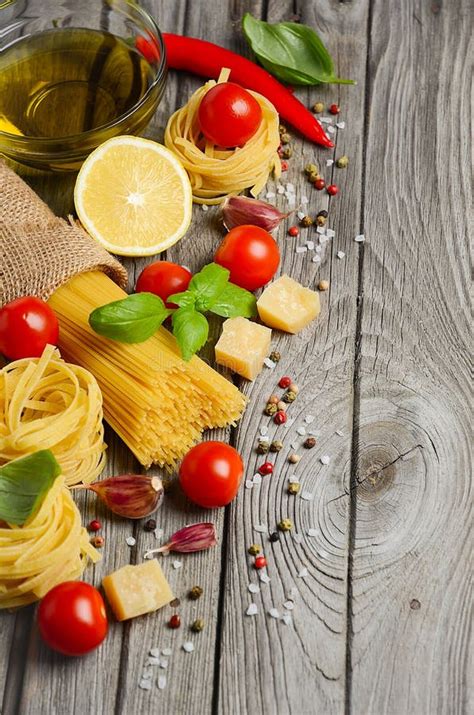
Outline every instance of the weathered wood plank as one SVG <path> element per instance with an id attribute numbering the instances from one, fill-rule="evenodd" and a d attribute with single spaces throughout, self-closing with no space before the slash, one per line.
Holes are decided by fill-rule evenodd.
<path id="1" fill-rule="evenodd" d="M 367 238 L 363 261 L 359 387 L 360 417 L 353 501 L 357 515 L 352 556 L 351 678 L 350 701 L 353 713 L 467 713 L 470 544 L 470 429 L 468 356 L 469 342 L 467 237 L 468 233 L 468 94 L 469 70 L 468 3 L 400 3 L 389 7 L 377 0 L 373 4 L 370 63 L 370 121 L 368 125 L 364 225 Z"/>
<path id="2" fill-rule="evenodd" d="M 315 289 L 320 277 L 331 280 L 330 292 L 322 295 L 322 314 L 317 322 L 298 337 L 274 333 L 273 345 L 283 356 L 275 372 L 268 371 L 246 389 L 254 405 L 237 429 L 236 445 L 248 463 L 248 476 L 252 476 L 262 459 L 254 453 L 259 427 L 268 425 L 270 434 L 284 440 L 285 446 L 275 459 L 276 471 L 259 486 L 247 491 L 232 505 L 225 593 L 219 705 L 219 713 L 341 713 L 344 709 L 345 694 L 348 504 L 332 500 L 344 490 L 344 474 L 350 464 L 352 417 L 352 394 L 358 263 L 358 251 L 353 239 L 359 228 L 367 13 L 368 3 L 342 4 L 323 2 L 301 4 L 295 15 L 318 29 L 337 61 L 338 73 L 358 79 L 358 87 L 325 87 L 297 93 L 309 105 L 318 99 L 340 102 L 347 128 L 338 132 L 336 152 L 328 152 L 295 138 L 294 153 L 285 181 L 295 183 L 298 200 L 306 194 L 310 200 L 307 209 L 311 215 L 328 206 L 327 193 L 317 192 L 301 176 L 304 164 L 316 160 L 329 184 L 332 179 L 340 185 L 342 195 L 330 201 L 328 225 L 336 231 L 336 237 L 324 245 L 322 265 L 311 262 L 311 254 L 295 254 L 295 246 L 317 236 L 315 229 L 301 230 L 300 240 L 288 239 L 282 227 L 278 238 L 283 257 L 280 273 L 286 272 Z M 302 391 L 287 413 L 296 420 L 290 428 L 278 428 L 261 414 L 267 397 L 274 392 L 279 375 L 292 374 Z M 254 595 L 248 592 L 248 582 L 259 582 L 246 551 L 251 542 L 261 543 L 268 560 L 269 585 L 261 584 L 261 592 Z M 290 517 L 303 541 L 298 545 L 292 535 L 284 535 L 278 543 L 269 543 L 268 535 L 257 534 L 252 527 L 263 522 L 273 532 L 279 519 Z M 318 438 L 317 447 L 309 453 L 301 447 L 304 438 L 295 432 L 308 414 L 314 415 Z M 283 603 L 294 586 L 298 592 L 293 612 L 293 624 L 288 626 L 269 617 L 268 610 L 273 607 L 284 613 Z M 268 20 L 290 19 L 296 13 L 292 3 L 269 2 Z M 303 490 L 314 494 L 311 501 L 287 495 L 286 486 L 292 473 L 300 477 Z M 346 171 L 326 167 L 326 160 L 347 153 L 352 161 Z M 295 467 L 288 463 L 287 457 L 295 440 L 303 460 Z M 259 614 L 253 617 L 243 615 L 251 600 L 258 604 Z M 323 466 L 319 458 L 326 454 L 332 458 L 329 466 Z M 310 573 L 305 579 L 296 576 L 304 566 Z M 342 261 L 335 256 L 340 249 L 347 254 Z M 315 528 L 315 537 L 306 533 Z"/>

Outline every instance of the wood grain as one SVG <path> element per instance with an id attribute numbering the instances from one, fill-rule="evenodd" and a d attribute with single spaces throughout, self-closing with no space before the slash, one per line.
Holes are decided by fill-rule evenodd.
<path id="1" fill-rule="evenodd" d="M 470 445 L 469 319 L 467 259 L 468 213 L 466 186 L 469 168 L 468 127 L 469 36 L 462 30 L 468 20 L 468 4 L 400 3 L 389 8 L 378 0 L 373 5 L 370 60 L 370 109 L 366 153 L 364 232 L 368 238 L 364 248 L 358 388 L 360 402 L 353 499 L 356 515 L 352 562 L 352 588 L 350 661 L 352 670 L 349 704 L 353 713 L 468 713 L 467 701 L 470 595 Z"/>

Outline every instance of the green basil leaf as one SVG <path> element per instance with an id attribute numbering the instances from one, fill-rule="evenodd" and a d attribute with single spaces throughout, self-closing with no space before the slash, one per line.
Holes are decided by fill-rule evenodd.
<path id="1" fill-rule="evenodd" d="M 123 299 L 109 303 L 94 310 L 89 317 L 89 324 L 94 331 L 102 336 L 125 343 L 138 343 L 146 340 L 153 335 L 165 319 L 172 311 L 166 308 L 161 298 L 151 293 L 143 292 L 130 295 Z"/>
<path id="2" fill-rule="evenodd" d="M 189 307 L 183 307 L 174 311 L 172 319 L 173 333 L 180 347 L 182 356 L 185 361 L 189 361 L 194 354 L 204 345 L 208 337 L 209 327 L 206 317 L 201 313 Z"/>
<path id="3" fill-rule="evenodd" d="M 188 288 L 195 296 L 195 304 L 196 310 L 204 312 L 209 309 L 209 307 L 220 295 L 228 282 L 230 272 L 226 269 L 215 263 L 211 263 L 203 267 L 201 271 L 195 274 L 191 280 Z"/>
<path id="4" fill-rule="evenodd" d="M 287 22 L 272 24 L 255 19 L 250 13 L 245 13 L 243 20 L 243 30 L 251 48 L 262 65 L 272 74 L 282 81 L 297 85 L 312 85 L 322 83 L 330 83 L 353 84 L 352 80 L 341 79 L 335 76 L 332 58 L 319 37 L 313 29 L 307 26 L 295 23 Z"/>
<path id="5" fill-rule="evenodd" d="M 181 307 L 187 307 L 191 306 L 194 307 L 196 300 L 196 295 L 191 291 L 188 290 L 186 291 L 170 295 L 167 299 L 167 303 L 168 302 L 176 304 Z"/>
<path id="6" fill-rule="evenodd" d="M 20 526 L 24 524 L 37 510 L 57 477 L 61 472 L 61 468 L 50 450 L 41 450 L 25 457 L 14 460 L 0 467 L 0 520 Z"/>
<path id="7" fill-rule="evenodd" d="M 218 298 L 209 309 L 211 312 L 223 317 L 235 317 L 240 316 L 248 318 L 255 317 L 257 313 L 255 296 L 250 292 L 232 283 L 228 283 L 224 290 Z"/>

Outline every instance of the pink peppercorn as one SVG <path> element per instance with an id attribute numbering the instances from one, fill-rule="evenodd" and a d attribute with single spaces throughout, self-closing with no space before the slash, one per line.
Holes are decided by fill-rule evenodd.
<path id="1" fill-rule="evenodd" d="M 315 189 L 319 191 L 325 188 L 325 183 L 324 179 L 317 179 L 314 183 L 314 185 Z"/>
<path id="2" fill-rule="evenodd" d="M 273 473 L 274 466 L 271 462 L 267 461 L 262 464 L 258 469 L 259 474 L 263 476 L 268 475 Z"/>
<path id="3" fill-rule="evenodd" d="M 292 383 L 292 379 L 288 376 L 285 376 L 281 377 L 278 384 L 280 388 L 284 389 L 288 388 L 291 384 Z"/>
<path id="4" fill-rule="evenodd" d="M 96 520 L 92 520 L 89 524 L 88 528 L 89 530 L 90 531 L 95 532 L 99 531 L 102 527 L 100 521 Z"/>
<path id="5" fill-rule="evenodd" d="M 281 161 L 281 168 L 282 172 L 286 172 L 288 169 L 288 162 L 286 161 Z"/>
<path id="6" fill-rule="evenodd" d="M 327 193 L 332 196 L 336 195 L 339 191 L 339 187 L 338 189 L 337 185 L 332 185 L 332 184 L 327 187 Z"/>
<path id="7" fill-rule="evenodd" d="M 254 565 L 256 569 L 260 569 L 264 568 L 267 564 L 265 556 L 261 555 L 255 558 Z"/>
<path id="8" fill-rule="evenodd" d="M 273 418 L 274 422 L 277 424 L 284 424 L 287 420 L 287 416 L 285 412 L 283 411 L 280 411 L 276 412 Z"/>
<path id="9" fill-rule="evenodd" d="M 288 234 L 292 237 L 296 237 L 299 235 L 299 231 L 298 227 L 294 226 L 291 226 L 288 230 Z"/>
<path id="10" fill-rule="evenodd" d="M 340 106 L 334 103 L 332 104 L 331 104 L 329 108 L 329 112 L 334 115 L 335 115 L 339 114 L 340 110 Z"/>

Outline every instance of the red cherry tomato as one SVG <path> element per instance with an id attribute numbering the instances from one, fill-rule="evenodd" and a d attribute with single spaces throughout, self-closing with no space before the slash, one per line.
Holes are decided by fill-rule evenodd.
<path id="1" fill-rule="evenodd" d="M 138 279 L 136 286 L 136 292 L 150 292 L 162 298 L 165 302 L 170 295 L 187 290 L 190 281 L 192 277 L 192 273 L 182 266 L 166 261 L 158 261 L 149 265 L 143 270 Z M 173 308 L 177 307 L 174 303 L 166 303 L 168 308 Z"/>
<path id="2" fill-rule="evenodd" d="M 208 441 L 197 445 L 188 452 L 182 461 L 179 472 L 180 483 L 183 490 L 190 500 L 201 506 L 211 508 L 224 506 L 233 500 L 236 495 L 243 475 L 244 467 L 242 460 L 238 452 L 231 446 L 219 441 Z"/>
<path id="3" fill-rule="evenodd" d="M 45 346 L 49 343 L 55 345 L 57 344 L 59 332 L 58 322 L 54 312 L 47 303 L 34 296 L 26 296 L 17 299 L 5 305 L 0 311 L 0 353 L 12 360 L 41 356 Z"/>
<path id="4" fill-rule="evenodd" d="M 258 289 L 267 283 L 275 274 L 279 264 L 280 256 L 278 245 L 270 234 L 265 230 L 259 227 L 250 225 L 242 225 L 234 228 L 230 231 L 219 246 L 214 257 L 215 262 L 226 268 L 230 271 L 230 282 L 251 291 Z"/>
<path id="5" fill-rule="evenodd" d="M 140 35 L 135 38 L 135 46 L 138 52 L 140 52 L 147 61 L 151 64 L 158 62 L 160 59 L 160 52 L 158 44 L 156 39 L 151 34 L 149 38 Z"/>
<path id="6" fill-rule="evenodd" d="M 83 655 L 99 646 L 107 634 L 108 625 L 104 601 L 99 591 L 87 583 L 70 581 L 59 584 L 49 591 L 40 603 L 37 614 L 38 627 L 42 638 L 51 648 L 69 656 Z"/>
<path id="7" fill-rule="evenodd" d="M 202 100 L 199 107 L 198 116 L 201 131 L 208 140 L 221 147 L 229 147 L 242 146 L 255 134 L 262 120 L 262 110 L 259 104 L 252 94 L 237 84 L 230 82 L 218 84 L 208 91 Z"/>

